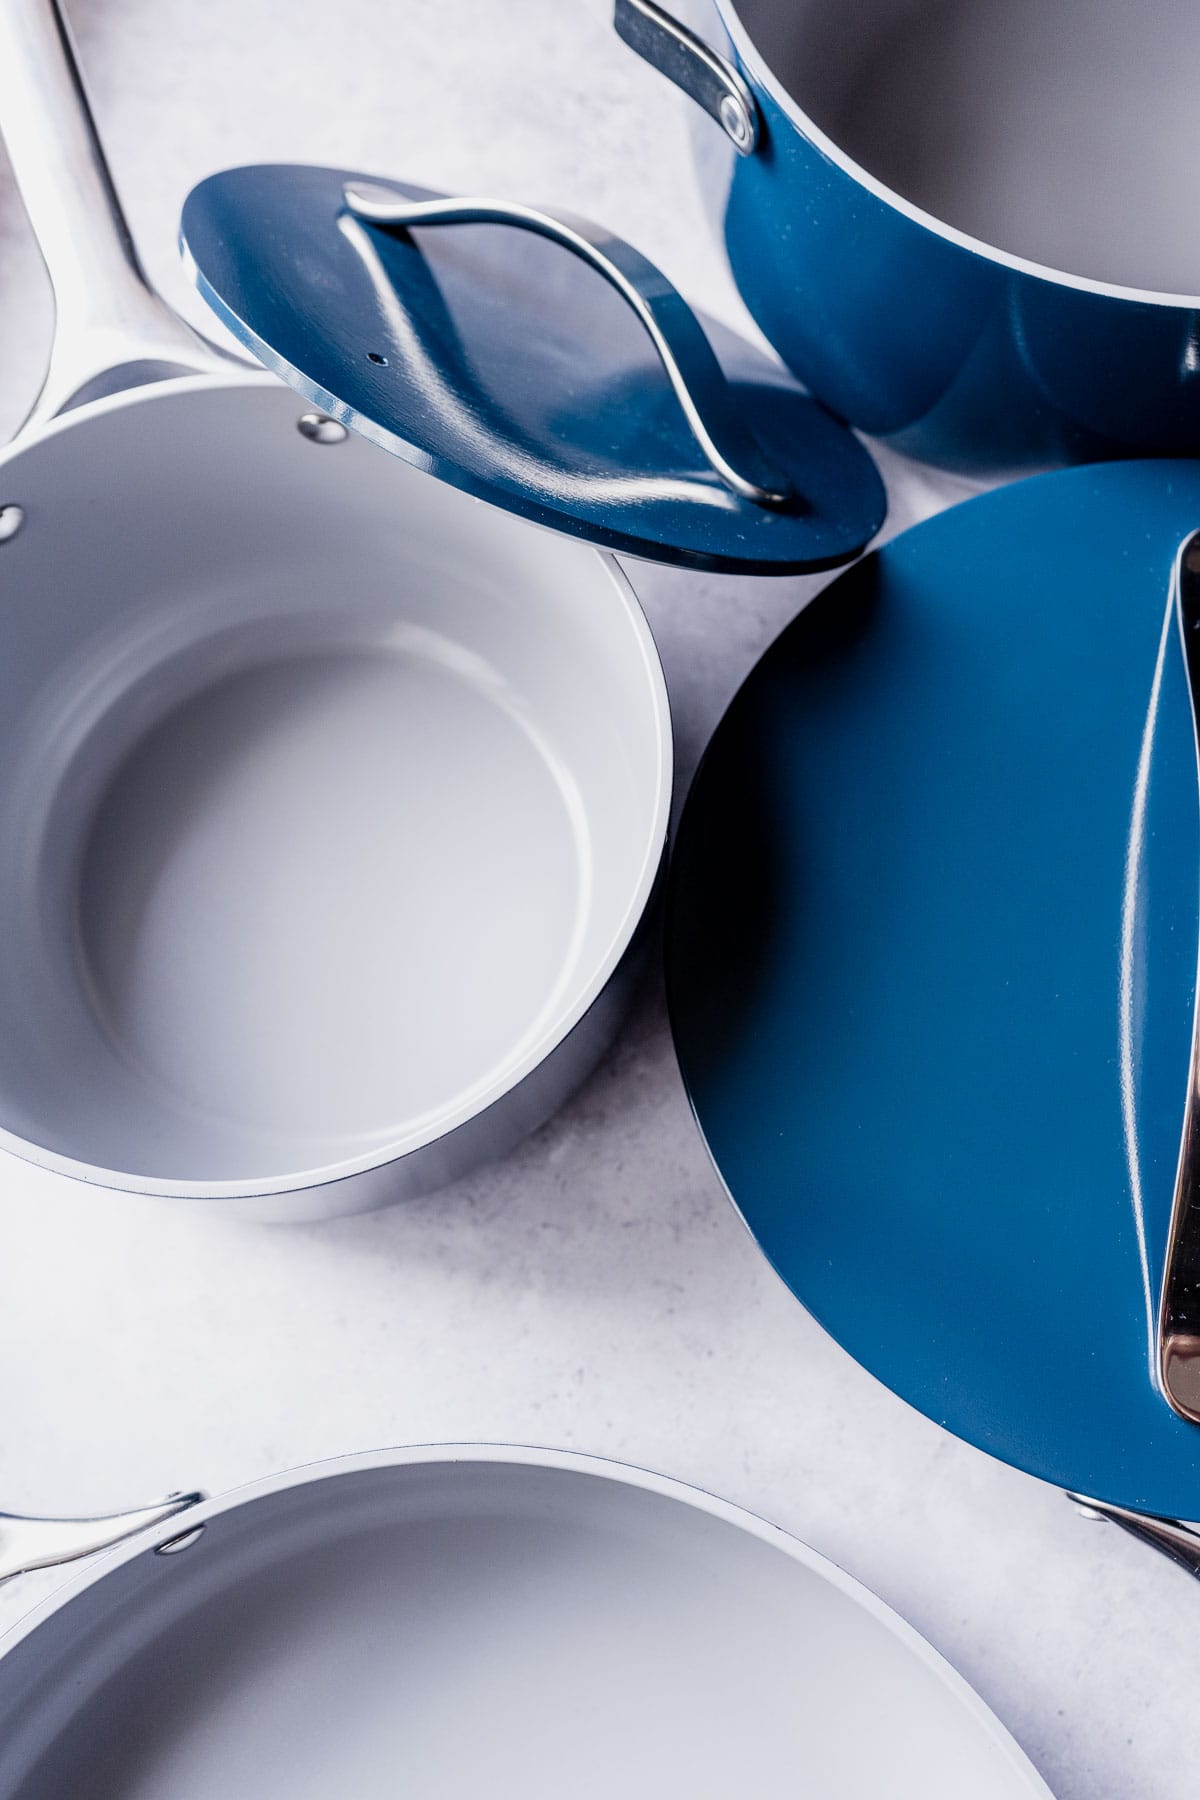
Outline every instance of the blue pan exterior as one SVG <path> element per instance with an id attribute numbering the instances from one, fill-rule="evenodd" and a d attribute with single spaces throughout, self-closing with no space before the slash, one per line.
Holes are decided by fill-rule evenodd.
<path id="1" fill-rule="evenodd" d="M 737 157 L 714 122 L 690 107 L 700 176 L 738 288 L 756 321 L 792 369 L 837 416 L 907 452 L 948 467 L 985 472 L 1132 455 L 1200 454 L 1200 307 L 1146 299 L 1016 267 L 1002 256 L 949 235 L 865 185 L 854 165 L 817 146 L 811 124 L 772 78 L 727 0 L 695 0 L 680 14 L 735 63 L 757 100 L 763 122 L 759 146 L 751 156 Z"/>
<path id="2" fill-rule="evenodd" d="M 894 540 L 843 575 L 786 629 L 750 676 L 713 737 L 684 808 L 668 885 L 667 980 L 679 1062 L 707 1147 L 750 1229 L 791 1290 L 853 1356 L 908 1402 L 974 1445 L 1052 1482 L 1140 1511 L 1200 1519 L 1200 1427 L 1174 1414 L 1158 1388 L 1154 1337 L 1187 1088 L 1200 922 L 1200 794 L 1184 660 L 1169 592 L 1176 546 L 1200 523 L 1200 463 L 1140 461 L 1038 476 L 959 506 Z"/>

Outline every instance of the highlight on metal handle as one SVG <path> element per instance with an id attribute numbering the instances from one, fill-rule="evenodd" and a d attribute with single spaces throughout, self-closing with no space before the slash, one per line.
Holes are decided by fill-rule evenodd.
<path id="1" fill-rule="evenodd" d="M 1200 1529 L 1176 1520 L 1141 1513 L 1068 1492 L 1067 1497 L 1086 1519 L 1111 1521 L 1144 1543 L 1166 1555 L 1193 1576 L 1200 1578 Z"/>
<path id="2" fill-rule="evenodd" d="M 1158 1323 L 1159 1377 L 1165 1396 L 1175 1411 L 1188 1420 L 1200 1423 L 1200 974 L 1198 970 L 1187 1093 Z M 1176 617 L 1187 678 L 1197 760 L 1197 778 L 1200 785 L 1200 530 L 1183 541 L 1177 554 L 1174 572 Z"/>
<path id="3" fill-rule="evenodd" d="M 154 1506 L 118 1514 L 84 1519 L 34 1518 L 0 1513 L 0 1581 L 32 1570 L 68 1563 L 113 1546 L 147 1528 L 165 1522 L 204 1499 L 202 1492 L 172 1495 Z"/>
<path id="4" fill-rule="evenodd" d="M 732 491 L 762 506 L 781 507 L 796 499 L 791 483 L 770 465 L 757 441 L 741 420 L 721 367 L 693 311 L 658 268 L 623 240 L 574 215 L 549 212 L 514 203 L 475 197 L 410 202 L 384 186 L 348 184 L 343 195 L 348 211 L 363 223 L 396 230 L 457 223 L 498 223 L 532 231 L 571 250 L 604 276 L 629 304 L 650 336 L 694 437 L 711 468 Z"/>
<path id="5" fill-rule="evenodd" d="M 753 95 L 734 66 L 652 0 L 615 0 L 613 21 L 616 32 L 629 47 L 676 84 L 718 122 L 741 156 L 753 154 L 759 140 L 760 124 L 758 108 Z"/>
<path id="6" fill-rule="evenodd" d="M 45 420 L 87 400 L 166 376 L 229 368 L 229 361 L 174 314 L 150 287 L 141 266 L 104 157 L 63 16 L 56 0 L 0 0 L 0 127 L 18 187 L 51 281 L 56 315 L 54 344 L 45 384 L 27 424 Z"/>

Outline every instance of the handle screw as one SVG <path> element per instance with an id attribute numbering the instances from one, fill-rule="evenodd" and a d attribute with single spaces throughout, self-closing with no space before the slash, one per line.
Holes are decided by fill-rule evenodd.
<path id="1" fill-rule="evenodd" d="M 721 99 L 719 105 L 720 122 L 730 139 L 739 150 L 744 151 L 750 147 L 753 135 L 750 120 L 747 115 L 745 108 L 735 95 L 727 93 Z"/>
<path id="2" fill-rule="evenodd" d="M 301 415 L 296 425 L 301 435 L 313 442 L 323 445 L 337 444 L 345 440 L 348 434 L 346 426 L 324 414 L 312 412 Z"/>

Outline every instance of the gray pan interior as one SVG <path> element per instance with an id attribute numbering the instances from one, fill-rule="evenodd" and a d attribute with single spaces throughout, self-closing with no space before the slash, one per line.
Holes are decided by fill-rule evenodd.
<path id="1" fill-rule="evenodd" d="M 0 459 L 2 495 L 25 508 L 23 529 L 0 550 L 0 1123 L 13 1147 L 88 1177 L 175 1191 L 192 1184 L 284 1185 L 379 1164 L 452 1130 L 517 1084 L 581 1017 L 613 972 L 649 897 L 664 840 L 670 785 L 669 725 L 662 674 L 644 618 L 612 560 L 467 499 L 354 438 L 318 444 L 296 430 L 304 404 L 265 376 L 168 382 L 71 414 Z"/>
<path id="2" fill-rule="evenodd" d="M 735 0 L 737 12 L 772 69 L 805 112 L 847 154 L 902 198 L 986 244 L 1072 275 L 1173 294 L 1200 294 L 1200 245 L 1194 225 L 1194 72 L 1200 61 L 1200 7 L 1192 0 Z"/>
<path id="3" fill-rule="evenodd" d="M 10 1800 L 329 1800 L 329 1796 L 600 1800 L 599 1796 L 843 1800 L 1046 1800 L 1046 1790 L 998 1723 L 925 1644 L 869 1595 L 804 1548 L 726 1506 L 652 1477 L 544 1453 L 358 1459 L 339 1473 L 285 1479 L 213 1510 L 201 1537 L 173 1555 L 123 1550 L 105 1574 L 44 1611 L 0 1660 L 0 1797 Z"/>

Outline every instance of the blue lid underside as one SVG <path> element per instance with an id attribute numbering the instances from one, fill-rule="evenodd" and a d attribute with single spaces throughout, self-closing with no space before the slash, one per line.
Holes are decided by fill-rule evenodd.
<path id="1" fill-rule="evenodd" d="M 708 1148 L 750 1228 L 795 1294 L 860 1362 L 916 1407 L 972 1443 L 1048 1480 L 1128 1507 L 1200 1518 L 1200 1429 L 1170 1411 L 1154 1380 L 1152 1346 L 1185 1101 L 1197 962 L 1200 813 L 1192 720 L 1168 586 L 1179 541 L 1200 525 L 1200 464 L 1144 462 L 1041 476 L 951 510 L 861 562 L 786 630 L 745 684 L 714 738 L 687 801 L 672 868 L 667 948 L 671 1012 L 681 1064 Z"/>
<path id="2" fill-rule="evenodd" d="M 184 251 L 199 289 L 224 324 L 264 363 L 314 403 L 386 448 L 457 487 L 532 520 L 630 554 L 705 568 L 781 574 L 831 567 L 856 555 L 876 532 L 887 509 L 882 484 L 869 455 L 849 431 L 802 394 L 791 377 L 728 332 L 710 332 L 747 423 L 771 459 L 790 475 L 805 507 L 781 511 L 756 505 L 726 489 L 702 459 L 653 348 L 638 321 L 598 274 L 560 246 L 504 225 L 468 224 L 388 232 L 351 220 L 341 202 L 346 183 L 377 183 L 378 176 L 289 165 L 230 169 L 199 184 L 185 203 L 181 227 Z M 388 182 L 398 197 L 430 198 L 429 190 Z"/>

